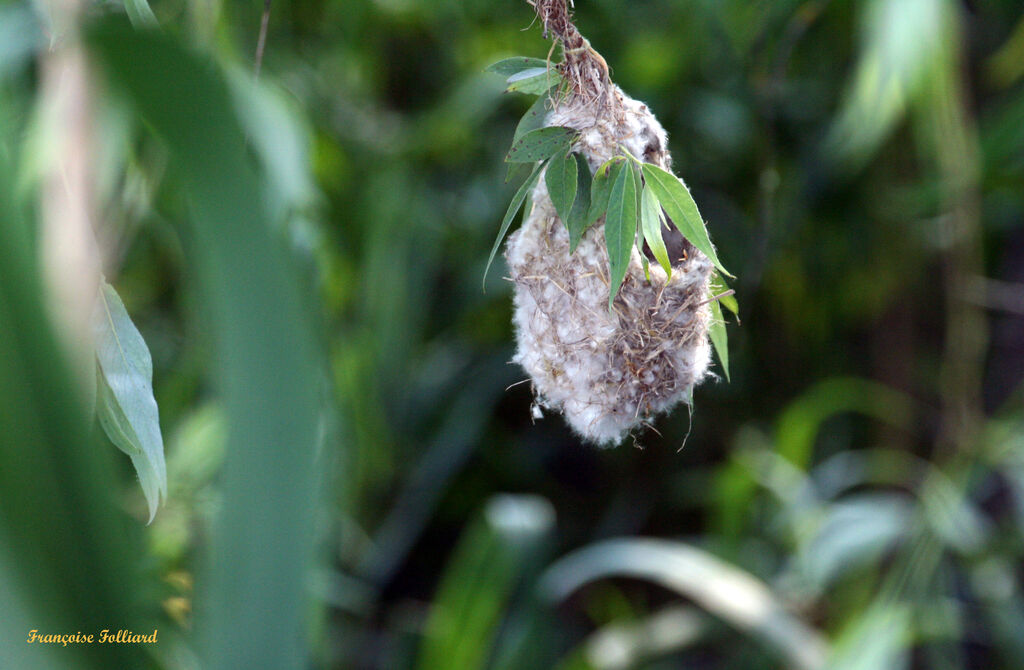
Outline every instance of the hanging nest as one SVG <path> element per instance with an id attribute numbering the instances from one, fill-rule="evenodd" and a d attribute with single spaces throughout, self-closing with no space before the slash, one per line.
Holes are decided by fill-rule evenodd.
<path id="1" fill-rule="evenodd" d="M 678 404 L 690 400 L 693 387 L 707 376 L 710 357 L 708 332 L 711 316 L 707 301 L 713 264 L 675 231 L 675 238 L 664 232 L 672 263 L 670 279 L 656 262 L 650 262 L 648 281 L 640 253 L 635 246 L 621 287 L 609 310 L 609 261 L 602 216 L 586 233 L 571 255 L 568 233 L 548 194 L 543 178 L 532 192 L 532 209 L 522 227 L 510 236 L 504 253 L 515 287 L 516 360 L 530 375 L 539 406 L 562 412 L 573 429 L 584 438 L 604 447 L 620 443 L 630 432 Z M 645 104 L 629 97 L 609 81 L 607 66 L 574 27 L 563 0 L 539 0 L 534 4 L 546 32 L 561 40 L 566 59 L 559 66 L 570 87 L 568 94 L 554 101 L 544 125 L 570 127 L 581 133 L 573 149 L 585 157 L 592 173 L 608 159 L 626 152 L 669 171 L 671 164 L 665 131 Z"/>

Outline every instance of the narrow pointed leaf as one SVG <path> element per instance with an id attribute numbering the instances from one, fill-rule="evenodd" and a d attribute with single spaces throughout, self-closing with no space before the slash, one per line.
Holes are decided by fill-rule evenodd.
<path id="1" fill-rule="evenodd" d="M 547 114 L 551 108 L 551 101 L 552 97 L 556 92 L 554 86 L 539 96 L 519 121 L 516 128 L 513 139 L 513 144 L 519 140 L 522 136 L 531 131 L 539 129 L 543 126 L 544 121 Z"/>
<path id="2" fill-rule="evenodd" d="M 576 198 L 566 223 L 570 239 L 570 254 L 574 252 L 582 237 L 589 226 L 588 221 L 588 215 L 591 202 L 591 195 L 592 179 L 589 166 L 581 154 L 574 152 L 573 156 L 577 164 L 577 185 Z"/>
<path id="3" fill-rule="evenodd" d="M 649 262 L 642 249 L 643 242 L 642 235 L 638 234 L 636 240 L 637 250 L 641 260 L 642 268 L 644 272 L 645 281 L 650 281 L 650 275 Z"/>
<path id="4" fill-rule="evenodd" d="M 526 181 L 519 188 L 513 198 L 506 212 L 486 265 L 483 280 L 485 283 L 487 274 L 497 252 L 510 226 L 513 219 L 525 200 L 527 195 L 536 183 L 544 163 L 538 163 L 533 169 Z"/>
<path id="5" fill-rule="evenodd" d="M 547 159 L 562 150 L 570 146 L 577 133 L 574 129 L 555 126 L 529 131 L 513 144 L 506 158 L 507 162 L 529 163 Z"/>
<path id="6" fill-rule="evenodd" d="M 611 159 L 600 166 L 594 176 L 591 193 L 591 202 L 586 221 L 587 227 L 594 224 L 606 211 L 612 186 L 623 164 L 623 159 L 617 157 Z"/>
<path id="7" fill-rule="evenodd" d="M 561 82 L 561 74 L 556 70 L 545 67 L 539 67 L 521 71 L 509 77 L 506 92 L 515 92 L 529 94 L 540 95 Z"/>
<path id="8" fill-rule="evenodd" d="M 731 381 L 730 377 L 729 368 L 728 340 L 726 327 L 719 302 L 713 299 L 710 303 L 712 315 L 712 320 L 709 329 L 709 336 L 723 369 L 727 381 Z"/>
<path id="9" fill-rule="evenodd" d="M 147 500 L 151 521 L 162 498 L 167 496 L 166 468 L 157 406 L 152 389 L 152 361 L 148 348 L 113 287 L 104 281 L 92 316 L 92 327 L 98 365 L 97 415 L 101 425 L 113 443 L 131 457 Z"/>
<path id="10" fill-rule="evenodd" d="M 484 71 L 498 74 L 507 78 L 520 72 L 534 68 L 546 68 L 548 64 L 545 60 L 536 58 L 526 57 L 510 57 L 491 64 Z"/>
<path id="11" fill-rule="evenodd" d="M 605 227 L 605 237 L 609 255 L 610 285 L 609 310 L 624 278 L 630 259 L 637 228 L 638 205 L 636 183 L 632 167 L 627 166 L 619 170 L 609 196 Z"/>
<path id="12" fill-rule="evenodd" d="M 555 155 L 548 164 L 545 174 L 545 182 L 551 199 L 557 213 L 563 222 L 567 222 L 576 197 L 577 185 L 577 164 L 575 159 L 569 152 L 568 147 Z"/>
<path id="13" fill-rule="evenodd" d="M 722 294 L 728 291 L 729 287 L 722 278 L 720 274 L 716 271 L 711 277 L 710 286 L 712 296 L 720 296 L 719 301 L 724 307 L 738 317 L 739 313 L 738 301 L 734 295 L 728 295 L 722 296 Z"/>
<path id="14" fill-rule="evenodd" d="M 720 271 L 727 276 L 732 277 L 719 260 L 710 240 L 705 224 L 687 187 L 676 176 L 649 163 L 645 163 L 642 167 L 646 182 L 650 185 L 665 211 L 686 239 L 709 258 Z"/>
<path id="15" fill-rule="evenodd" d="M 667 249 L 662 236 L 662 209 L 648 184 L 642 188 L 641 201 L 641 224 L 642 238 L 647 244 L 656 259 L 665 271 L 668 277 L 671 277 L 671 265 Z"/>

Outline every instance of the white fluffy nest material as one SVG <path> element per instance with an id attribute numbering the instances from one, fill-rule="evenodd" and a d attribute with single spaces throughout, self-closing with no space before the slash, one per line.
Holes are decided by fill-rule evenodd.
<path id="1" fill-rule="evenodd" d="M 586 439 L 602 446 L 615 446 L 640 425 L 691 397 L 692 388 L 706 376 L 710 359 L 708 286 L 713 264 L 686 242 L 675 257 L 671 279 L 656 262 L 650 262 L 650 282 L 645 278 L 639 251 L 634 247 L 628 270 L 610 313 L 608 307 L 609 279 L 603 217 L 585 234 L 574 253 L 570 256 L 568 231 L 556 213 L 542 178 L 532 193 L 533 207 L 523 226 L 508 239 L 505 254 L 515 287 L 515 321 L 518 347 L 514 360 L 530 374 L 539 406 L 562 412 L 573 429 Z M 624 95 L 618 87 L 612 86 L 603 102 L 588 101 L 579 96 L 562 102 L 546 119 L 546 125 L 571 127 L 582 132 L 575 148 L 587 158 L 592 173 L 623 146 L 635 156 L 669 169 L 666 132 L 645 105 Z"/>

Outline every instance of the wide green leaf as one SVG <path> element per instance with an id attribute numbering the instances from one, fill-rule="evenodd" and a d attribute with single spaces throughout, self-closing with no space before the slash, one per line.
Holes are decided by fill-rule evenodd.
<path id="1" fill-rule="evenodd" d="M 553 69 L 544 67 L 527 69 L 517 73 L 508 78 L 506 92 L 514 92 L 538 95 L 544 93 L 554 86 L 558 85 L 562 80 L 560 73 Z"/>
<path id="2" fill-rule="evenodd" d="M 637 229 L 638 205 L 637 180 L 634 175 L 635 168 L 631 164 L 619 170 L 609 196 L 605 226 L 605 237 L 609 255 L 610 275 L 609 309 L 611 309 L 614 298 L 617 294 L 625 275 L 628 266 Z"/>
<path id="3" fill-rule="evenodd" d="M 600 166 L 594 176 L 591 193 L 591 201 L 586 220 L 587 227 L 595 223 L 607 210 L 611 188 L 625 160 L 621 157 L 613 157 Z"/>
<path id="4" fill-rule="evenodd" d="M 513 219 L 525 200 L 527 195 L 536 183 L 539 177 L 542 168 L 544 164 L 539 162 L 533 169 L 526 181 L 522 184 L 515 194 L 504 216 L 485 268 L 483 280 L 485 282 L 488 271 L 507 232 Z"/>
<path id="5" fill-rule="evenodd" d="M 580 153 L 574 153 L 573 156 L 577 164 L 577 181 L 576 198 L 568 217 L 565 221 L 569 234 L 570 242 L 570 254 L 574 252 L 588 226 L 588 215 L 591 204 L 591 195 L 592 179 L 589 166 L 585 158 Z"/>
<path id="6" fill-rule="evenodd" d="M 525 70 L 537 68 L 546 68 L 548 64 L 545 60 L 536 58 L 526 57 L 511 57 L 496 62 L 486 67 L 484 71 L 498 74 L 507 78 Z"/>
<path id="7" fill-rule="evenodd" d="M 567 147 L 555 155 L 549 162 L 545 175 L 545 182 L 552 202 L 558 215 L 566 223 L 575 202 L 578 184 L 577 175 L 577 163 L 574 155 L 569 153 L 569 148 Z"/>
<path id="8" fill-rule="evenodd" d="M 709 327 L 709 336 L 721 364 L 727 380 L 730 381 L 728 344 L 728 339 L 726 325 L 722 313 L 719 301 L 712 299 L 710 302 L 712 317 L 711 323 Z"/>
<path id="9" fill-rule="evenodd" d="M 152 385 L 152 359 L 146 343 L 132 322 L 119 296 L 112 286 L 104 281 L 92 314 L 92 332 L 95 343 L 98 372 L 96 413 L 101 425 L 111 441 L 131 458 L 147 501 L 151 522 L 162 498 L 167 499 L 167 479 L 163 443 Z"/>
<path id="10" fill-rule="evenodd" d="M 710 240 L 705 224 L 687 187 L 675 175 L 646 162 L 642 167 L 646 183 L 650 185 L 665 211 L 678 229 L 691 244 L 707 256 L 723 274 L 732 277 L 719 260 Z"/>
<path id="11" fill-rule="evenodd" d="M 641 194 L 641 227 L 642 237 L 659 263 L 665 271 L 668 277 L 671 277 L 671 264 L 666 246 L 662 236 L 662 228 L 663 222 L 662 209 L 657 199 L 654 195 L 649 185 L 644 185 Z"/>
<path id="12" fill-rule="evenodd" d="M 531 131 L 525 134 L 513 144 L 506 158 L 507 162 L 530 163 L 546 159 L 571 145 L 577 134 L 576 130 L 569 128 L 557 126 L 552 126 Z"/>

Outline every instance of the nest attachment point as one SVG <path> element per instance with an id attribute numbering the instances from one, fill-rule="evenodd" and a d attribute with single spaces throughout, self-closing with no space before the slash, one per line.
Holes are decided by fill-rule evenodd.
<path id="1" fill-rule="evenodd" d="M 510 237 L 504 252 L 515 287 L 516 360 L 529 373 L 540 406 L 562 412 L 573 429 L 586 439 L 604 447 L 618 444 L 633 430 L 691 397 L 692 388 L 707 376 L 711 350 L 708 339 L 710 312 L 707 302 L 712 263 L 682 239 L 673 253 L 673 270 L 670 279 L 657 263 L 650 263 L 650 282 L 645 276 L 639 251 L 635 247 L 621 288 L 609 311 L 608 257 L 602 218 L 586 232 L 574 253 L 570 256 L 568 231 L 556 213 L 542 178 L 532 193 L 533 206 L 523 226 Z M 574 148 L 586 158 L 592 173 L 606 160 L 625 151 L 669 170 L 666 132 L 647 107 L 607 81 L 599 94 L 569 94 L 548 116 L 544 125 L 572 127 L 581 133 Z"/>

